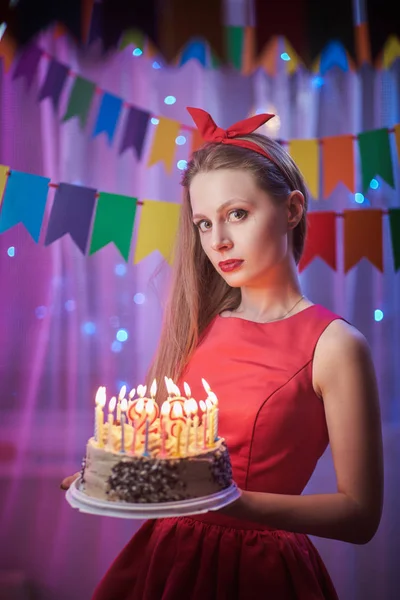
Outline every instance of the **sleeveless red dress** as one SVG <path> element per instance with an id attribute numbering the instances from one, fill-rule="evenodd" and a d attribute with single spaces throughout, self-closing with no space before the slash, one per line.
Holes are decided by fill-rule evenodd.
<path id="1" fill-rule="evenodd" d="M 219 398 L 219 434 L 226 439 L 232 462 L 234 479 L 240 489 L 281 494 L 301 494 L 328 444 L 328 436 L 323 403 L 314 392 L 312 385 L 312 364 L 315 347 L 321 334 L 331 322 L 339 317 L 319 305 L 314 305 L 286 319 L 263 324 L 232 317 L 216 317 L 208 328 L 182 379 L 188 382 L 196 399 L 205 396 L 200 379 L 205 378 Z M 264 598 L 274 600 L 337 600 L 337 595 L 328 573 L 316 549 L 307 535 L 278 530 L 211 512 L 204 515 L 147 521 L 134 536 L 114 562 L 96 589 L 92 600 L 250 600 Z"/>

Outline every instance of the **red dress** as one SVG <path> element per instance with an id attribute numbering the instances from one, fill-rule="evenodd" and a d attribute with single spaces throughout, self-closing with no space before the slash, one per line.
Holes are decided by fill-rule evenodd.
<path id="1" fill-rule="evenodd" d="M 314 392 L 312 385 L 312 360 L 317 341 L 328 325 L 339 317 L 319 305 L 314 305 L 286 319 L 263 324 L 232 317 L 215 317 L 198 347 L 182 379 L 188 382 L 196 399 L 205 396 L 200 379 L 205 378 L 219 398 L 219 434 L 226 439 L 232 461 L 234 479 L 240 489 L 281 494 L 301 494 L 328 444 L 328 436 L 323 403 Z M 337 594 L 319 554 L 307 535 L 288 532 L 231 518 L 217 513 L 209 513 L 204 515 L 147 521 L 121 552 L 97 587 L 92 600 L 250 600 L 263 598 L 274 600 L 337 600 Z"/>

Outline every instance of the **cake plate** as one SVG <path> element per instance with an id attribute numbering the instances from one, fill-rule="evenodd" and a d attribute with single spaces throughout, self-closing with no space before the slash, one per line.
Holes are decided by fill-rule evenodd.
<path id="1" fill-rule="evenodd" d="M 193 499 L 173 502 L 159 503 L 134 503 L 106 501 L 90 497 L 79 489 L 79 479 L 75 480 L 66 493 L 66 499 L 72 507 L 77 509 L 81 512 L 97 515 L 131 519 L 151 519 L 184 516 L 206 513 L 206 512 L 218 510 L 230 504 L 239 498 L 241 493 L 236 484 L 232 484 L 227 488 L 215 494 Z"/>

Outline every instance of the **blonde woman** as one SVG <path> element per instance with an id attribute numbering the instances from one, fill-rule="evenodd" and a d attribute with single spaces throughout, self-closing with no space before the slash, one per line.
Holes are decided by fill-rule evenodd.
<path id="1" fill-rule="evenodd" d="M 195 397 L 201 397 L 201 377 L 206 379 L 219 396 L 219 429 L 230 450 L 235 481 L 242 491 L 241 499 L 219 512 L 195 516 L 147 521 L 116 559 L 96 589 L 92 600 L 247 600 L 265 598 L 280 600 L 337 599 L 337 594 L 325 567 L 308 534 L 363 545 L 373 538 L 381 518 L 383 491 L 382 443 L 379 404 L 375 374 L 368 345 L 359 331 L 324 307 L 312 303 L 301 291 L 297 268 L 304 246 L 306 231 L 307 193 L 301 173 L 288 154 L 274 141 L 254 132 L 272 115 L 258 115 L 222 130 L 204 110 L 188 109 L 206 142 L 192 157 L 183 178 L 184 194 L 171 291 L 158 350 L 147 380 L 163 381 L 166 374 L 180 384 L 188 380 Z M 331 447 L 337 479 L 336 493 L 301 495 L 328 443 Z M 63 483 L 66 488 L 73 478 L 67 478 Z"/>

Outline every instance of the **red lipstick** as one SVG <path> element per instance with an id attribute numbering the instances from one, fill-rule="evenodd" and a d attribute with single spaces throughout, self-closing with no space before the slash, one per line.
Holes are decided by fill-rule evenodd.
<path id="1" fill-rule="evenodd" d="M 228 260 L 219 262 L 218 265 L 220 269 L 224 272 L 231 272 L 238 269 L 242 264 L 245 261 L 238 259 L 230 259 Z"/>

